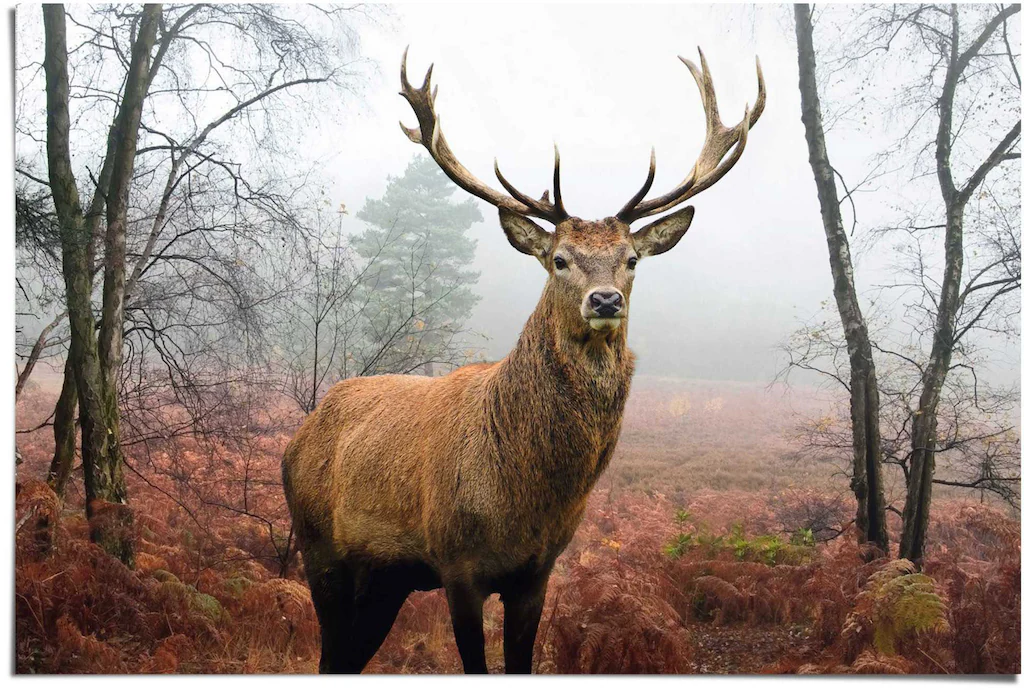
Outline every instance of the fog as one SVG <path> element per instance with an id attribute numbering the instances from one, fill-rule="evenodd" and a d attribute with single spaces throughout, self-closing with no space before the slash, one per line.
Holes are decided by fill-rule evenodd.
<path id="1" fill-rule="evenodd" d="M 425 151 L 407 140 L 397 123 L 415 126 L 414 114 L 398 93 L 401 52 L 409 45 L 409 80 L 418 85 L 431 62 L 445 135 L 462 164 L 488 184 L 500 188 L 491 168 L 496 157 L 506 177 L 526 193 L 537 196 L 550 186 L 554 141 L 561 151 L 563 196 L 569 213 L 590 220 L 613 215 L 644 181 L 651 146 L 657 150 L 658 171 L 651 196 L 672 188 L 687 174 L 703 143 L 704 117 L 697 89 L 677 54 L 696 60 L 701 45 L 714 78 L 723 123 L 734 125 L 757 94 L 755 55 L 760 57 L 767 89 L 767 108 L 751 132 L 743 158 L 721 182 L 692 200 L 697 212 L 688 234 L 672 252 L 643 260 L 638 267 L 630 308 L 629 340 L 638 357 L 638 373 L 701 379 L 769 382 L 784 364 L 776 346 L 803 323 L 820 316 L 832 302 L 828 255 L 800 115 L 795 46 L 790 6 L 419 4 L 392 6 L 359 28 L 359 49 L 372 68 L 358 95 L 319 103 L 318 125 L 293 134 L 312 165 L 320 168 L 332 203 L 347 205 L 346 233 L 363 230 L 355 214 L 367 199 L 382 196 L 389 175 L 400 175 L 412 157 Z M 509 246 L 497 222 L 497 210 L 480 202 L 485 220 L 469 232 L 478 241 L 473 269 L 482 274 L 475 289 L 481 298 L 468 326 L 490 360 L 508 353 L 542 290 L 546 275 L 539 263 Z M 868 301 L 879 294 L 876 287 L 891 278 L 891 257 L 882 249 L 862 251 L 863 230 L 882 215 L 896 193 L 882 184 L 858 196 L 858 231 L 854 234 L 858 287 Z M 831 162 L 849 180 L 861 179 L 869 169 L 886 127 L 863 122 L 856 128 L 838 128 L 828 133 Z M 1019 344 L 995 340 L 989 355 L 991 376 L 1002 382 L 1019 380 Z M 20 28 L 23 50 L 39 27 Z"/>
<path id="2" fill-rule="evenodd" d="M 396 5 L 390 23 L 361 35 L 363 52 L 378 63 L 380 72 L 355 114 L 346 114 L 341 127 L 312 134 L 315 150 L 331 152 L 327 167 L 332 194 L 351 209 L 384 192 L 387 174 L 399 174 L 411 157 L 423 151 L 405 138 L 397 124 L 416 125 L 411 109 L 397 93 L 400 56 L 409 44 L 409 79 L 417 85 L 432 62 L 439 93 L 437 106 L 448 141 L 463 164 L 488 184 L 500 189 L 491 169 L 496 156 L 506 177 L 526 193 L 538 195 L 550 186 L 553 141 L 561 151 L 563 196 L 570 214 L 594 220 L 614 214 L 644 181 L 651 146 L 656 147 L 658 166 L 652 195 L 665 192 L 684 178 L 703 144 L 703 113 L 696 87 L 677 54 L 697 60 L 697 45 L 703 48 L 715 81 L 723 123 L 734 125 L 757 94 L 755 55 L 760 57 L 768 93 L 766 110 L 751 132 L 742 160 L 721 182 L 695 199 L 696 215 L 688 234 L 673 251 L 640 262 L 631 302 L 630 343 L 638 357 L 638 372 L 705 379 L 769 381 L 782 365 L 775 346 L 832 299 L 828 258 L 800 117 L 795 48 L 789 8 L 659 5 L 419 5 Z M 483 336 L 488 357 L 497 359 L 509 351 L 543 287 L 545 274 L 539 263 L 508 246 L 493 208 L 486 207 L 484 222 L 473 228 L 481 299 L 469 326 Z M 830 136 L 830 156 L 848 180 L 865 174 L 877 135 L 870 130 Z M 876 252 L 857 257 L 862 291 L 885 280 L 888 258 Z M 1001 378 L 1019 378 L 1019 352 L 1012 346 L 994 354 L 993 371 Z M 861 227 L 887 202 L 884 189 L 859 202 Z"/>

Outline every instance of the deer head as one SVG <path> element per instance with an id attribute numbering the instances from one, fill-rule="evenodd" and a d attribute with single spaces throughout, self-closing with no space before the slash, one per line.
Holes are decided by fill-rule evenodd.
<path id="1" fill-rule="evenodd" d="M 504 178 L 495 160 L 494 173 L 508 194 L 499 193 L 473 176 L 454 156 L 442 132 L 435 106 L 437 87 L 431 88 L 432 64 L 421 87 L 415 88 L 408 82 L 406 66 L 407 48 L 401 63 L 401 95 L 410 103 L 420 126 L 416 128 L 401 127 L 411 141 L 423 145 L 448 177 L 467 192 L 497 207 L 501 225 L 510 243 L 519 251 L 536 257 L 549 273 L 546 294 L 555 301 L 557 312 L 565 315 L 565 325 L 576 331 L 613 333 L 627 317 L 630 292 L 638 261 L 671 250 L 687 231 L 695 213 L 689 205 L 632 232 L 629 225 L 640 219 L 666 212 L 715 184 L 736 164 L 745 147 L 748 133 L 765 109 L 766 93 L 760 62 L 756 60 L 758 93 L 753 109 L 746 108 L 742 122 L 727 128 L 720 121 L 714 87 L 703 53 L 699 48 L 700 67 L 680 56 L 696 82 L 705 113 L 706 124 L 704 146 L 686 178 L 672 190 L 656 198 L 645 199 L 655 180 L 655 155 L 652 147 L 648 176 L 642 187 L 614 216 L 593 222 L 571 216 L 564 207 L 560 186 L 560 159 L 556 145 L 553 178 L 553 201 L 547 191 L 535 199 L 520 192 Z M 555 225 L 552 233 L 532 221 L 531 216 Z"/>

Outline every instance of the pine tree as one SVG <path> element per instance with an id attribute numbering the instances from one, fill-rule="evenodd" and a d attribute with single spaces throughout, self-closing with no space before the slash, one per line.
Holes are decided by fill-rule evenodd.
<path id="1" fill-rule="evenodd" d="M 368 200 L 357 216 L 369 226 L 364 233 L 353 238 L 352 247 L 370 266 L 357 297 L 366 303 L 368 346 L 362 367 L 369 373 L 422 371 L 432 376 L 434 364 L 453 364 L 463 358 L 456 341 L 479 298 L 471 289 L 480 273 L 469 270 L 477 242 L 465 235 L 468 228 L 484 219 L 474 201 L 468 198 L 458 202 L 451 198 L 457 190 L 431 158 L 417 156 L 401 177 L 391 178 L 383 198 Z"/>

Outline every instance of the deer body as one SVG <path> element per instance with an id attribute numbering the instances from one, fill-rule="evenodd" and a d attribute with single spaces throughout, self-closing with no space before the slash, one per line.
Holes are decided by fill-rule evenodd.
<path id="1" fill-rule="evenodd" d="M 549 276 L 540 300 L 509 356 L 497 363 L 465 366 L 443 377 L 381 376 L 346 380 L 333 387 L 286 448 L 283 465 L 284 487 L 322 632 L 321 672 L 360 672 L 382 643 L 410 591 L 444 587 L 465 671 L 486 672 L 481 604 L 491 593 L 499 593 L 505 606 L 504 648 L 506 672 L 531 672 L 533 647 L 551 569 L 581 521 L 588 495 L 616 449 L 635 359 L 626 344 L 629 299 L 637 260 L 672 249 L 689 227 L 694 208 L 686 207 L 631 233 L 629 222 L 668 210 L 717 181 L 740 157 L 748 130 L 764 107 L 764 87 L 758 66 L 759 98 L 741 124 L 727 129 L 719 122 L 713 88 L 701 55 L 703 71 L 685 60 L 700 88 L 708 118 L 705 148 L 687 179 L 668 194 L 644 201 L 654 177 L 654 155 L 645 185 L 616 216 L 593 222 L 569 216 L 562 205 L 557 148 L 553 200 L 528 198 L 506 182 L 495 165 L 495 174 L 512 196 L 501 195 L 475 178 L 454 159 L 437 122 L 429 80 L 418 90 L 409 85 L 402 65 L 403 92 L 419 119 L 420 129 L 404 129 L 411 140 L 424 145 L 453 182 L 498 207 L 501 225 L 513 247 L 538 259 Z M 531 214 L 556 225 L 550 233 L 528 219 Z"/>
<path id="2" fill-rule="evenodd" d="M 552 563 L 571 538 L 583 514 L 586 497 L 615 449 L 632 371 L 632 358 L 621 330 L 599 342 L 559 341 L 543 298 L 512 353 L 499 363 L 465 366 L 444 377 L 384 376 L 348 380 L 336 385 L 301 428 L 284 455 L 289 501 L 303 544 L 321 545 L 334 559 L 367 553 L 382 565 L 395 562 L 423 564 L 437 577 L 422 584 L 432 584 L 454 569 L 471 570 L 474 580 L 491 587 L 529 562 Z"/>

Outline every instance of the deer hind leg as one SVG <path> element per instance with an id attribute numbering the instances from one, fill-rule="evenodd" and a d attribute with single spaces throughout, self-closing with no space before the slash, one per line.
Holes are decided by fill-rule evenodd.
<path id="1" fill-rule="evenodd" d="M 485 646 L 482 607 L 485 598 L 480 590 L 471 583 L 459 581 L 449 581 L 444 584 L 457 645 L 465 673 L 486 674 Z"/>
<path id="2" fill-rule="evenodd" d="M 411 589 L 402 579 L 388 570 L 373 568 L 361 563 L 337 561 L 311 579 L 311 592 L 321 628 L 321 657 L 319 669 L 321 673 L 358 673 L 362 671 L 384 641 Z"/>
<path id="3" fill-rule="evenodd" d="M 313 569 L 309 567 L 311 559 L 306 558 L 311 595 L 320 626 L 321 636 L 321 655 L 319 665 L 319 673 L 338 673 L 353 672 L 350 657 L 351 653 L 354 611 L 354 580 L 352 571 L 342 562 L 334 562 L 330 566 Z"/>
<path id="4" fill-rule="evenodd" d="M 413 588 L 406 580 L 401 569 L 366 568 L 360 573 L 362 581 L 357 581 L 355 598 L 353 623 L 354 629 L 353 641 L 349 654 L 349 663 L 360 672 L 368 664 L 385 640 L 393 625 L 405 601 Z"/>

